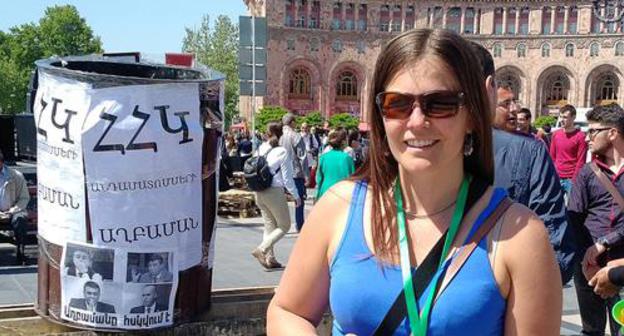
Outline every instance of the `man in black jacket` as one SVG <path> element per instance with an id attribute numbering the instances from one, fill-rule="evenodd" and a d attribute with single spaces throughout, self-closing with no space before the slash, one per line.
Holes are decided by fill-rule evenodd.
<path id="1" fill-rule="evenodd" d="M 115 313 L 115 309 L 113 305 L 99 301 L 100 295 L 101 294 L 100 287 L 96 282 L 91 281 L 87 281 L 83 288 L 84 298 L 80 299 L 74 298 L 70 300 L 69 307 L 93 312 L 104 313 Z"/>
<path id="2" fill-rule="evenodd" d="M 152 313 L 166 311 L 169 309 L 164 305 L 160 304 L 156 301 L 158 297 L 155 285 L 146 285 L 143 289 L 142 295 L 143 305 L 135 307 L 131 309 L 130 313 L 135 314 Z"/>

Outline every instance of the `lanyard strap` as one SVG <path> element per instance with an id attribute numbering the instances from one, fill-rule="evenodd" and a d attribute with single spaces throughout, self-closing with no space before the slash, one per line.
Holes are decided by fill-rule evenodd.
<path id="1" fill-rule="evenodd" d="M 397 206 L 397 221 L 399 233 L 399 244 L 402 274 L 405 297 L 408 314 L 408 318 L 413 335 L 420 336 L 426 336 L 429 317 L 440 277 L 439 274 L 432 280 L 433 286 L 432 286 L 420 316 L 415 296 L 412 281 L 412 275 L 410 261 L 409 245 L 406 232 L 405 212 L 403 206 L 403 201 L 402 192 L 398 178 L 397 179 L 394 190 L 394 196 Z M 438 267 L 438 269 L 442 268 L 444 264 L 452 243 L 460 227 L 466 203 L 471 176 L 467 174 L 464 178 L 461 185 L 456 205 L 447 236 L 445 240 L 444 245 Z"/>

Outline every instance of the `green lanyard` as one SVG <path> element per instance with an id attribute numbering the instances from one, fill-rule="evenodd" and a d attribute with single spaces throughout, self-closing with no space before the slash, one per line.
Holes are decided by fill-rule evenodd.
<path id="1" fill-rule="evenodd" d="M 406 225 L 401 186 L 398 177 L 394 189 L 394 196 L 397 206 L 397 219 L 399 234 L 399 241 L 401 265 L 402 274 L 405 296 L 408 312 L 408 318 L 413 335 L 418 336 L 426 336 L 428 327 L 428 321 L 440 276 L 434 278 L 432 286 L 424 306 L 420 315 L 419 312 L 413 288 L 410 261 L 409 246 L 406 233 Z M 443 265 L 448 254 L 451 245 L 460 227 L 466 203 L 469 185 L 472 177 L 468 175 L 463 178 L 448 234 L 445 240 L 438 269 Z"/>

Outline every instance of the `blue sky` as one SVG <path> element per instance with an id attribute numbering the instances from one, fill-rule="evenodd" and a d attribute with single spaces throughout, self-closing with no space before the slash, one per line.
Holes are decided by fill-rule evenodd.
<path id="1" fill-rule="evenodd" d="M 48 6 L 70 4 L 75 6 L 81 15 L 91 27 L 96 35 L 99 35 L 107 52 L 135 51 L 151 54 L 160 54 L 166 52 L 179 52 L 181 48 L 185 27 L 198 27 L 203 15 L 209 15 L 212 23 L 218 15 L 227 15 L 237 24 L 239 15 L 246 15 L 246 7 L 243 0 L 123 0 L 8 0 L 2 7 L 0 14 L 0 30 L 6 32 L 11 27 L 25 23 L 38 22 Z"/>

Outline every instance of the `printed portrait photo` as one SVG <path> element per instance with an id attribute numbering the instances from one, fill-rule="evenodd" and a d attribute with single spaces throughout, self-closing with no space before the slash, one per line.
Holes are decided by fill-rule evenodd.
<path id="1" fill-rule="evenodd" d="M 173 280 L 173 273 L 170 268 L 173 258 L 173 253 L 167 252 L 156 252 L 154 253 L 128 253 L 127 282 L 138 283 L 171 283 Z"/>
<path id="2" fill-rule="evenodd" d="M 114 266 L 114 249 L 99 248 L 69 243 L 68 242 L 65 254 L 64 266 L 62 274 L 66 276 L 75 277 L 87 280 L 91 280 L 97 282 L 101 282 L 104 280 L 113 280 Z"/>

